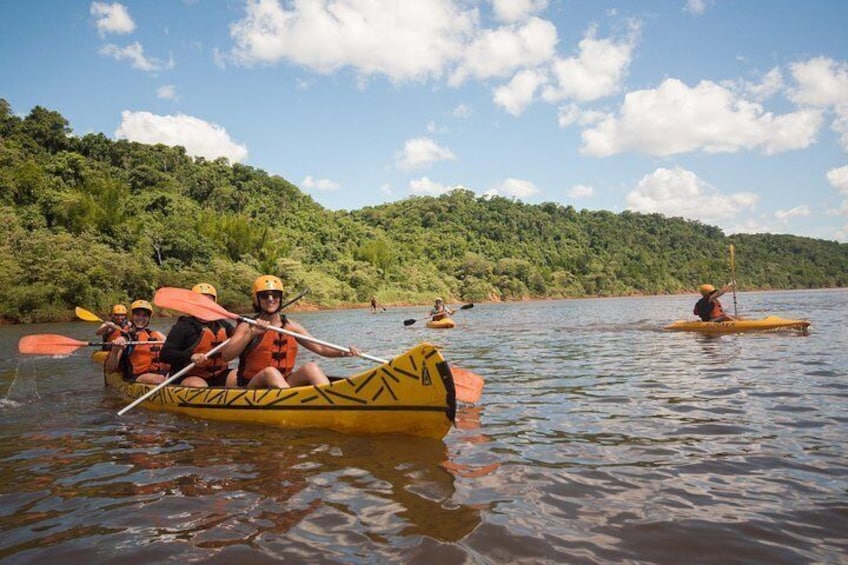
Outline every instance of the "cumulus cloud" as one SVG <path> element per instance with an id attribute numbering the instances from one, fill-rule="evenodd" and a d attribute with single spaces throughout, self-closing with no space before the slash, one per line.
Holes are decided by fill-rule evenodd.
<path id="1" fill-rule="evenodd" d="M 802 205 L 791 208 L 790 210 L 779 210 L 774 213 L 774 215 L 777 219 L 784 220 L 790 219 L 796 217 L 804 217 L 810 215 L 810 211 L 809 206 L 805 205 Z"/>
<path id="2" fill-rule="evenodd" d="M 791 150 L 806 148 L 814 142 L 823 120 L 821 110 L 804 109 L 778 116 L 766 111 L 758 104 L 740 97 L 730 90 L 711 81 L 703 81 L 691 88 L 678 79 L 666 79 L 657 89 L 632 91 L 626 95 L 617 115 L 608 115 L 594 126 L 584 131 L 581 152 L 592 156 L 603 157 L 629 151 L 662 156 L 698 151 L 709 153 L 727 153 L 758 149 L 767 155 Z"/>
<path id="3" fill-rule="evenodd" d="M 430 138 L 426 137 L 421 137 L 406 141 L 403 149 L 396 154 L 396 164 L 399 169 L 404 170 L 410 170 L 425 167 L 430 165 L 434 162 L 444 160 L 452 160 L 456 159 L 455 155 L 450 149 L 440 146 Z"/>
<path id="4" fill-rule="evenodd" d="M 848 166 L 841 167 L 829 170 L 826 174 L 827 181 L 842 194 L 848 195 Z"/>
<path id="5" fill-rule="evenodd" d="M 422 80 L 441 77 L 448 63 L 457 59 L 476 27 L 479 15 L 475 8 L 465 10 L 450 0 L 434 0 L 426 2 L 374 2 L 370 0 L 339 0 L 332 2 L 294 2 L 288 9 L 276 0 L 252 0 L 247 3 L 245 16 L 230 27 L 230 33 L 235 45 L 230 56 L 238 64 L 273 64 L 285 61 L 325 74 L 348 66 L 361 75 L 383 74 L 393 81 Z"/>
<path id="6" fill-rule="evenodd" d="M 548 5 L 548 0 L 492 0 L 493 11 L 496 18 L 502 21 L 509 22 L 513 22 L 525 19 L 546 9 Z"/>
<path id="7" fill-rule="evenodd" d="M 183 114 L 162 116 L 143 111 L 135 112 L 124 110 L 122 114 L 122 121 L 115 133 L 116 137 L 147 144 L 155 144 L 160 143 L 171 146 L 183 146 L 189 155 L 200 156 L 210 159 L 224 157 L 233 162 L 240 162 L 247 158 L 248 152 L 246 146 L 234 142 L 224 128 L 216 124 Z"/>
<path id="8" fill-rule="evenodd" d="M 172 100 L 177 98 L 176 87 L 173 85 L 163 85 L 157 89 L 157 98 L 164 99 L 172 99 Z"/>
<path id="9" fill-rule="evenodd" d="M 454 188 L 431 180 L 426 176 L 419 179 L 411 180 L 409 184 L 410 193 L 414 194 L 435 196 L 449 192 Z"/>
<path id="10" fill-rule="evenodd" d="M 532 70 L 525 70 L 519 72 L 512 78 L 508 84 L 496 88 L 494 94 L 494 100 L 495 104 L 502 107 L 509 113 L 515 116 L 521 115 L 526 108 L 533 102 L 535 93 L 540 86 L 546 82 L 545 74 Z"/>
<path id="11" fill-rule="evenodd" d="M 302 186 L 308 189 L 312 189 L 320 191 L 335 191 L 341 189 L 341 184 L 337 182 L 327 179 L 315 179 L 311 176 L 307 176 L 302 182 Z"/>
<path id="12" fill-rule="evenodd" d="M 135 31 L 135 24 L 126 7 L 119 3 L 114 3 L 110 4 L 102 2 L 93 2 L 90 7 L 90 14 L 95 17 L 95 24 L 101 36 L 108 33 L 121 34 L 127 34 Z"/>
<path id="13" fill-rule="evenodd" d="M 482 80 L 493 77 L 505 77 L 522 68 L 531 68 L 551 59 L 555 53 L 555 48 L 558 40 L 556 28 L 551 22 L 534 17 L 520 26 L 506 26 L 490 30 L 480 30 L 475 38 L 463 48 L 460 62 L 451 75 L 449 85 L 459 85 L 468 77 Z"/>
<path id="14" fill-rule="evenodd" d="M 553 103 L 568 99 L 580 102 L 590 101 L 614 94 L 619 91 L 628 69 L 639 33 L 638 25 L 632 23 L 630 34 L 627 38 L 618 40 L 612 39 L 596 39 L 596 27 L 590 28 L 579 44 L 579 54 L 572 58 L 555 58 L 551 68 L 554 79 L 544 90 L 542 96 L 544 100 Z"/>
<path id="15" fill-rule="evenodd" d="M 513 178 L 508 178 L 491 188 L 484 194 L 489 195 L 498 195 L 508 197 L 525 198 L 533 195 L 539 193 L 539 189 L 530 181 Z"/>
<path id="16" fill-rule="evenodd" d="M 572 187 L 568 192 L 568 196 L 574 199 L 585 198 L 590 197 L 594 195 L 594 190 L 592 187 L 579 184 Z"/>
<path id="17" fill-rule="evenodd" d="M 155 58 L 149 58 L 145 56 L 143 47 L 139 42 L 135 42 L 122 48 L 112 44 L 105 45 L 99 51 L 100 54 L 111 57 L 119 61 L 125 60 L 129 60 L 133 68 L 145 71 L 156 71 L 172 69 L 175 65 L 173 58 L 165 61 Z"/>
<path id="18" fill-rule="evenodd" d="M 692 172 L 679 167 L 673 169 L 659 168 L 639 181 L 633 190 L 625 196 L 628 209 L 635 212 L 650 213 L 661 213 L 668 216 L 679 216 L 708 223 L 714 223 L 731 218 L 743 211 L 753 209 L 757 202 L 758 195 L 747 192 L 740 192 L 726 195 L 699 178 Z"/>
<path id="19" fill-rule="evenodd" d="M 837 62 L 832 59 L 824 57 L 818 57 L 806 61 L 793 63 L 790 67 L 791 73 L 797 85 L 789 90 L 788 98 L 797 104 L 821 107 L 827 107 L 848 104 L 848 62 Z"/>
<path id="20" fill-rule="evenodd" d="M 709 0 L 686 0 L 684 7 L 684 11 L 691 14 L 698 16 L 704 14 L 711 5 L 713 1 Z"/>

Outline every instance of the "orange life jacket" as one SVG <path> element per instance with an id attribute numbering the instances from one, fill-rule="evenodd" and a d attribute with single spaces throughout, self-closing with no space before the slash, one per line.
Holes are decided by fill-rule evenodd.
<path id="1" fill-rule="evenodd" d="M 201 329 L 200 338 L 193 348 L 192 354 L 199 353 L 206 353 L 225 341 L 228 337 L 226 327 L 222 325 L 218 325 L 217 329 L 214 333 L 209 326 L 205 325 Z M 191 369 L 188 375 L 197 376 L 208 380 L 216 376 L 228 368 L 228 364 L 222 359 L 220 351 L 210 357 L 208 363 L 202 367 L 196 366 Z"/>
<path id="2" fill-rule="evenodd" d="M 107 332 L 102 335 L 102 340 L 104 344 L 115 341 L 119 337 L 125 334 L 115 329 L 110 327 Z M 124 330 L 129 330 L 132 325 L 130 321 L 128 320 L 119 326 Z M 102 350 L 106 351 L 110 351 L 111 347 L 103 345 Z"/>
<path id="3" fill-rule="evenodd" d="M 248 380 L 260 371 L 268 367 L 275 367 L 285 376 L 291 375 L 294 367 L 298 348 L 297 340 L 291 336 L 272 331 L 266 331 L 263 335 L 254 337 L 240 355 L 238 373 L 241 380 Z"/>
<path id="4" fill-rule="evenodd" d="M 708 296 L 699 300 L 694 307 L 693 312 L 695 315 L 700 317 L 702 321 L 708 321 L 725 316 L 723 309 L 719 301 L 717 300 L 710 302 Z"/>
<path id="5" fill-rule="evenodd" d="M 161 362 L 160 358 L 160 354 L 162 347 L 161 343 L 154 345 L 133 345 L 125 356 L 126 362 L 124 373 L 126 377 L 135 378 L 142 374 L 160 372 L 164 374 L 169 368 L 168 364 Z M 164 341 L 165 336 L 157 331 L 144 328 L 136 330 L 132 333 L 133 341 Z"/>

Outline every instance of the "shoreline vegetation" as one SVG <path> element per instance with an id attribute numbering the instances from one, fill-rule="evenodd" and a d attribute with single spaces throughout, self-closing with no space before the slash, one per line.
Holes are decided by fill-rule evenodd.
<path id="1" fill-rule="evenodd" d="M 729 245 L 735 245 L 735 274 L 741 290 L 848 288 L 848 244 L 797 236 L 761 233 L 725 235 L 718 227 L 659 214 L 581 210 L 551 202 L 532 204 L 502 197 L 481 197 L 461 187 L 439 196 L 417 196 L 351 211 L 326 209 L 284 178 L 222 158 L 212 160 L 188 155 L 184 148 L 113 140 L 98 132 L 76 137 L 62 114 L 36 105 L 24 118 L 14 114 L 8 102 L 0 98 L 0 320 L 9 324 L 71 320 L 75 306 L 106 313 L 113 304 L 151 297 L 162 286 L 189 288 L 201 280 L 217 286 L 221 303 L 236 312 L 249 312 L 250 283 L 261 274 L 277 274 L 291 293 L 309 287 L 308 297 L 291 311 L 366 307 L 374 295 L 382 307 L 430 306 L 437 295 L 458 303 L 516 302 L 530 300 L 662 295 L 694 292 L 697 284 L 730 280 Z"/>

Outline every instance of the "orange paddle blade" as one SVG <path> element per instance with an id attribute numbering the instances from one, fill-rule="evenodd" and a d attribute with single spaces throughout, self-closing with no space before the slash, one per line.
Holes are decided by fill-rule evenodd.
<path id="1" fill-rule="evenodd" d="M 206 296 L 187 289 L 168 287 L 163 287 L 156 291 L 153 302 L 159 307 L 184 313 L 207 322 L 226 318 L 235 320 L 240 319 L 238 315 L 228 311 Z"/>
<path id="2" fill-rule="evenodd" d="M 55 334 L 36 334 L 21 338 L 18 345 L 19 352 L 25 354 L 56 355 L 65 355 L 73 352 L 81 347 L 88 346 L 88 342 L 81 341 L 71 338 Z"/>
<path id="3" fill-rule="evenodd" d="M 472 404 L 478 402 L 481 397 L 484 384 L 484 379 L 479 375 L 468 370 L 452 366 L 451 371 L 453 378 L 456 391 L 456 397 L 458 401 Z"/>

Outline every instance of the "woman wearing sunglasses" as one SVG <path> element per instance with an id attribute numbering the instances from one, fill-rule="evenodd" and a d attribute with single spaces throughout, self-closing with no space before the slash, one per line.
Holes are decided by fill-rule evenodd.
<path id="1" fill-rule="evenodd" d="M 257 313 L 255 325 L 242 322 L 236 328 L 231 340 L 221 353 L 224 360 L 239 358 L 237 373 L 237 385 L 246 388 L 284 388 L 308 385 L 321 385 L 329 382 L 322 369 L 315 362 L 308 362 L 295 369 L 298 347 L 302 346 L 319 355 L 327 357 L 343 357 L 359 355 L 359 350 L 351 345 L 346 353 L 309 341 L 266 329 L 269 325 L 307 336 L 312 336 L 303 326 L 280 313 L 284 289 L 280 278 L 270 275 L 264 275 L 257 278 L 252 285 L 253 304 Z"/>

